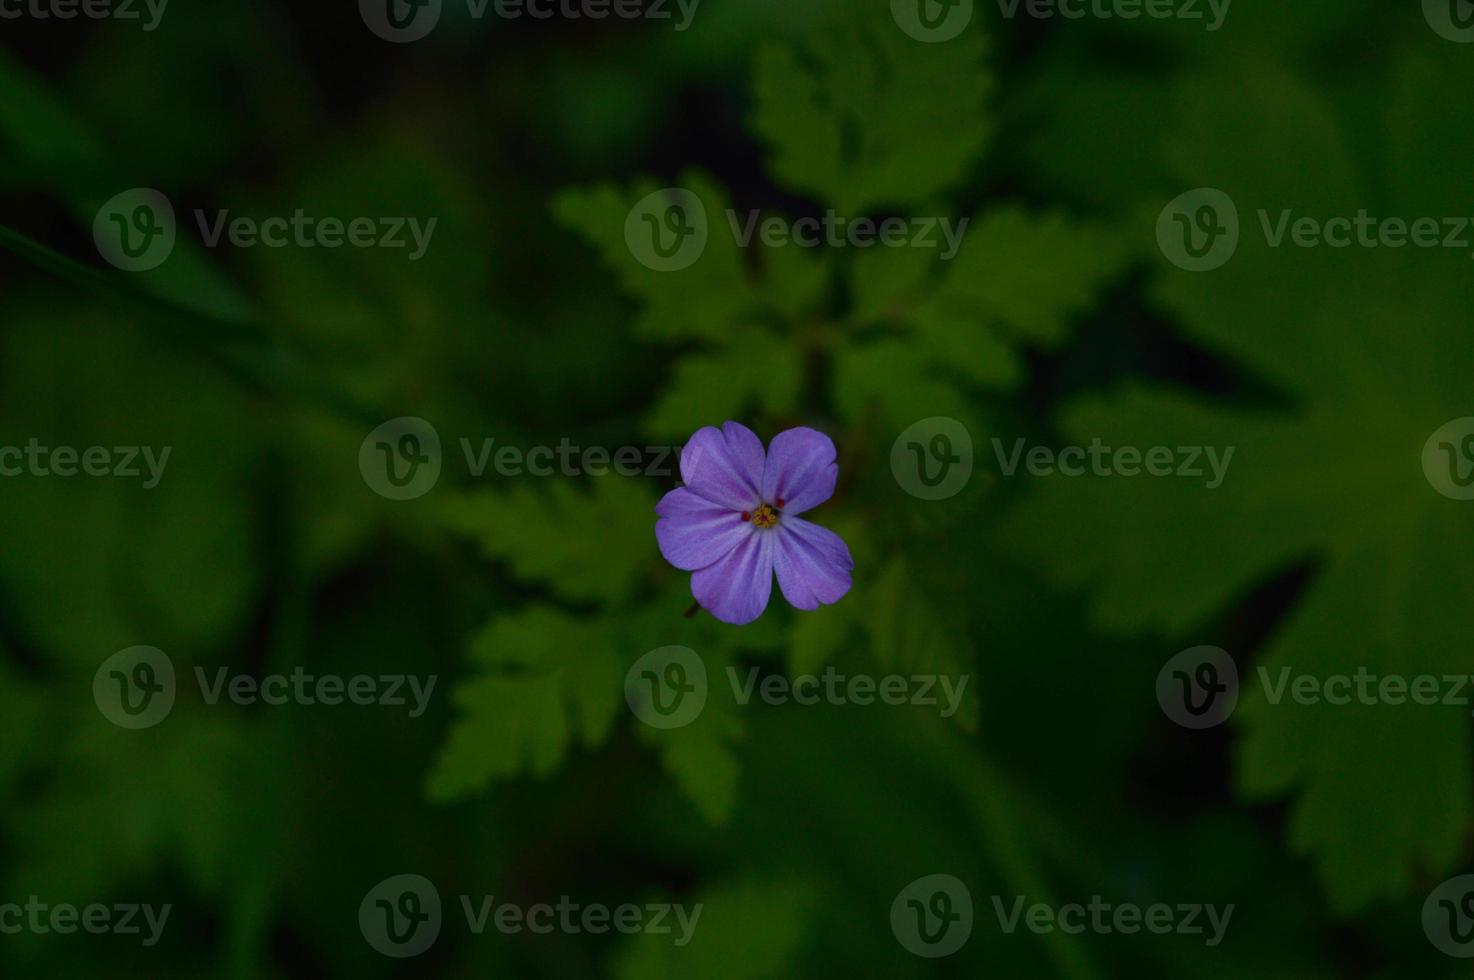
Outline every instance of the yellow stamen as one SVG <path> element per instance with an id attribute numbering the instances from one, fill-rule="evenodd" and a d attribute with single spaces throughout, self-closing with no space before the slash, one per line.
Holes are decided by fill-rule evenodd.
<path id="1" fill-rule="evenodd" d="M 778 515 L 774 508 L 765 502 L 753 513 L 752 519 L 755 527 L 762 528 L 768 528 L 774 526 L 778 520 Z"/>

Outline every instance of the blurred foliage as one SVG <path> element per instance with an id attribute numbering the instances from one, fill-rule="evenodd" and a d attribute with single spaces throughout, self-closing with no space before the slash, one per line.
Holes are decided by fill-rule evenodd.
<path id="1" fill-rule="evenodd" d="M 1416 455 L 1430 431 L 1470 411 L 1469 257 L 1460 250 L 1269 249 L 1256 213 L 1466 215 L 1474 138 L 1459 103 L 1472 52 L 1431 32 L 1416 5 L 1234 3 L 1219 32 L 1182 20 L 1008 20 L 982 2 L 961 38 L 921 45 L 897 30 L 885 3 L 704 3 L 688 32 L 657 23 L 448 21 L 418 45 L 379 43 L 350 9 L 172 5 L 155 34 L 114 22 L 5 22 L 0 91 L 0 444 L 173 446 L 165 481 L 0 478 L 0 900 L 173 902 L 170 930 L 152 950 L 120 936 L 0 936 L 6 976 L 474 976 L 688 978 L 891 976 L 1454 977 L 1459 966 L 1427 943 L 1419 915 L 1431 887 L 1470 866 L 1470 722 L 1456 710 L 1267 706 L 1253 687 L 1227 729 L 1187 733 L 1162 716 L 1152 685 L 1168 656 L 1202 642 L 1229 648 L 1241 671 L 1467 673 L 1469 518 L 1425 484 Z M 690 586 L 655 550 L 653 507 L 674 476 L 475 476 L 478 446 L 669 446 L 731 417 L 765 437 L 802 423 L 830 432 L 840 449 L 841 486 L 815 518 L 845 537 L 856 559 L 854 590 L 838 605 L 801 615 L 779 600 L 741 631 L 687 612 Z M 208 705 L 187 681 L 168 721 L 142 733 L 114 728 L 91 703 L 92 674 L 113 652 L 141 642 L 167 650 L 179 672 L 439 675 L 431 710 Z M 989 464 L 993 437 L 1053 444 L 1236 445 L 1232 476 L 1216 491 L 1174 480 L 1001 478 Z M 455 924 L 460 894 L 539 900 L 704 902 L 696 938 L 472 935 Z M 798 675 L 829 667 L 848 673 L 964 672 L 971 679 L 957 717 L 886 707 L 737 706 L 726 694 L 726 668 Z M 1210 950 L 1193 936 L 1002 934 L 990 896 L 1237 904 L 1227 942 Z M 202 248 L 194 209 L 257 216 L 435 216 L 430 251 Z M 961 250 L 737 247 L 728 211 L 969 220 Z M 441 941 L 409 965 L 376 955 L 360 936 L 355 910 L 375 882 L 408 871 L 435 880 L 449 907 Z M 98 205 L 135 185 L 164 190 L 180 218 L 179 249 L 156 271 L 124 276 L 100 262 L 90 238 Z M 677 643 L 699 650 L 714 681 L 707 710 L 692 727 L 663 733 L 637 723 L 624 704 L 624 671 L 648 650 Z M 1163 262 L 1153 231 L 1163 203 L 1199 185 L 1223 188 L 1238 202 L 1245 231 L 1234 261 L 1207 276 Z M 890 934 L 890 901 L 910 880 L 943 871 L 970 883 L 978 917 L 970 943 L 947 961 L 913 958 Z M 932 415 L 966 422 L 981 464 L 963 496 L 927 504 L 895 485 L 888 459 L 897 432 Z M 365 434 L 401 414 L 432 419 L 445 446 L 441 486 L 410 504 L 376 497 L 355 467 Z M 693 190 L 711 219 L 705 255 L 682 272 L 654 273 L 631 256 L 623 232 L 631 204 L 668 185 Z"/>

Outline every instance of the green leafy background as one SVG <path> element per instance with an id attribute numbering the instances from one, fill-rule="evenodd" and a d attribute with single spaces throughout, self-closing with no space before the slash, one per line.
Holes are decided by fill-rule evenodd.
<path id="1" fill-rule="evenodd" d="M 1242 673 L 1470 673 L 1474 513 L 1429 488 L 1417 456 L 1431 431 L 1472 411 L 1474 279 L 1467 250 L 1268 248 L 1256 213 L 1469 216 L 1474 51 L 1431 32 L 1416 4 L 1235 2 L 1218 32 L 1195 20 L 1008 20 L 983 2 L 960 38 L 923 45 L 897 29 L 886 3 L 706 0 L 687 32 L 659 22 L 467 20 L 451 11 L 430 40 L 393 47 L 369 34 L 350 5 L 172 5 L 153 34 L 123 22 L 6 20 L 0 88 L 0 444 L 173 446 L 164 482 L 150 492 L 127 480 L 0 478 L 0 901 L 173 903 L 159 947 L 116 936 L 0 936 L 6 976 L 797 978 L 819 976 L 1451 977 L 1466 974 L 1422 935 L 1423 898 L 1471 864 L 1469 708 L 1271 706 L 1255 684 L 1224 728 L 1192 733 L 1163 716 L 1153 686 L 1167 658 L 1199 643 L 1227 648 Z M 856 559 L 854 589 L 836 606 L 798 614 L 777 597 L 759 622 L 738 630 L 688 612 L 689 584 L 655 549 L 653 507 L 674 475 L 475 476 L 461 446 L 679 446 L 697 427 L 738 418 L 767 438 L 800 423 L 830 432 L 839 448 L 840 488 L 813 517 L 844 536 Z M 437 675 L 431 710 L 207 705 L 188 684 L 166 723 L 139 733 L 113 727 L 91 702 L 91 676 L 113 652 L 142 642 L 167 650 L 180 672 Z M 693 943 L 679 949 L 658 936 L 472 935 L 456 924 L 459 894 L 537 901 L 705 903 Z M 193 208 L 249 214 L 436 217 L 430 251 L 201 248 Z M 1186 936 L 1003 933 L 990 896 L 1236 905 L 1222 946 Z M 1005 476 L 991 447 L 992 444 L 1235 445 L 1227 481 Z M 962 709 L 735 704 L 725 672 L 840 672 L 968 675 Z M 968 220 L 961 250 L 737 247 L 727 211 Z M 433 950 L 406 964 L 380 957 L 358 934 L 358 901 L 377 881 L 406 871 L 431 877 L 447 900 L 449 922 Z M 92 249 L 91 219 L 104 200 L 137 185 L 163 189 L 181 217 L 180 247 L 158 271 L 123 276 Z M 645 652 L 674 644 L 698 650 L 716 683 L 697 723 L 664 733 L 637 722 L 624 702 L 624 672 Z M 410 503 L 375 496 L 357 471 L 358 446 L 379 422 L 407 414 L 434 421 L 446 466 L 436 490 Z M 969 944 L 947 960 L 916 959 L 890 933 L 890 902 L 909 881 L 940 872 L 968 882 L 978 917 Z M 1157 250 L 1156 216 L 1178 193 L 1220 187 L 1238 203 L 1245 234 L 1231 263 L 1209 274 L 1180 271 Z M 910 497 L 890 473 L 890 447 L 906 426 L 939 415 L 964 422 L 978 463 L 966 491 L 941 503 Z M 635 261 L 623 233 L 632 204 L 670 185 L 695 192 L 712 220 L 707 251 L 688 270 L 658 273 Z"/>

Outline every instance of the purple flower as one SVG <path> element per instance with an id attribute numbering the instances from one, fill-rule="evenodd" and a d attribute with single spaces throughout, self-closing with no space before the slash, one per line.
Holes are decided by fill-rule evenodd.
<path id="1" fill-rule="evenodd" d="M 845 542 L 835 533 L 796 516 L 830 499 L 838 474 L 835 446 L 829 436 L 807 427 L 790 429 L 774 437 L 766 455 L 760 439 L 743 425 L 728 421 L 720 430 L 709 426 L 696 432 L 682 451 L 680 467 L 684 486 L 667 493 L 657 506 L 656 536 L 662 554 L 674 567 L 692 572 L 691 587 L 696 601 L 721 621 L 740 625 L 752 622 L 766 609 L 775 571 L 784 597 L 794 607 L 808 611 L 837 601 L 850 590 L 853 561 Z"/>

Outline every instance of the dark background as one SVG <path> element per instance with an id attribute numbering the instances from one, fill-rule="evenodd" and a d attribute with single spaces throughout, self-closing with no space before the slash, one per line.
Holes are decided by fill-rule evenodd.
<path id="1" fill-rule="evenodd" d="M 156 32 L 125 22 L 0 20 L 0 444 L 173 446 L 164 480 L 0 478 L 0 902 L 173 904 L 158 947 L 125 936 L 0 936 L 6 975 L 679 977 L 946 976 L 1421 977 L 1467 975 L 1423 934 L 1423 900 L 1470 864 L 1469 708 L 1268 706 L 1250 683 L 1232 721 L 1208 732 L 1177 727 L 1156 703 L 1157 671 L 1180 649 L 1215 644 L 1254 671 L 1468 673 L 1470 513 L 1428 487 L 1417 461 L 1430 432 L 1470 412 L 1470 250 L 1269 249 L 1256 214 L 1470 216 L 1472 47 L 1440 38 L 1415 3 L 1235 1 L 1217 33 L 1192 20 L 1009 19 L 983 1 L 961 39 L 926 46 L 901 34 L 883 4 L 704 0 L 687 32 L 665 22 L 468 20 L 453 2 L 429 39 L 397 46 L 372 35 L 353 6 L 171 2 Z M 457 444 L 668 446 L 729 418 L 768 438 L 797 423 L 823 428 L 840 446 L 841 492 L 813 518 L 845 536 L 856 558 L 854 591 L 836 606 L 804 616 L 775 597 L 763 619 L 741 631 L 685 615 L 689 579 L 659 559 L 652 506 L 674 477 L 473 478 Z M 638 656 L 669 643 L 698 649 L 710 669 L 968 674 L 968 707 L 953 720 L 910 707 L 732 705 L 721 683 L 698 726 L 658 737 L 629 715 L 620 678 Z M 164 649 L 180 672 L 438 675 L 432 709 L 206 704 L 189 683 L 163 725 L 134 733 L 109 724 L 88 694 L 102 661 L 137 643 Z M 951 264 L 914 251 L 730 249 L 725 203 L 787 215 L 972 216 L 966 247 Z M 461 894 L 530 903 L 704 902 L 695 942 L 680 950 L 660 937 L 470 934 L 457 911 Z M 251 215 L 437 217 L 430 251 L 201 248 L 193 209 Z M 990 899 L 1235 904 L 1225 942 L 1207 949 L 1201 936 L 1004 934 Z M 992 438 L 1050 445 L 1236 445 L 1222 489 L 1183 479 L 1004 476 Z M 652 275 L 623 246 L 624 213 L 650 190 L 695 188 L 713 217 L 712 246 L 691 272 Z M 440 941 L 417 960 L 391 961 L 363 941 L 356 912 L 369 888 L 401 872 L 434 880 L 448 909 Z M 114 271 L 93 247 L 92 220 L 105 200 L 135 186 L 160 189 L 180 216 L 177 251 L 153 273 Z M 1181 272 L 1156 247 L 1156 218 L 1171 199 L 1202 185 L 1229 192 L 1244 224 L 1239 254 L 1212 273 Z M 966 881 L 977 912 L 971 940 L 950 959 L 912 957 L 890 931 L 890 903 L 908 882 L 938 872 Z M 430 419 L 446 447 L 436 490 L 406 503 L 376 496 L 355 465 L 368 432 L 397 415 Z M 935 504 L 905 494 L 887 464 L 898 433 L 934 415 L 964 421 L 978 466 L 964 493 Z M 833 118 L 844 172 L 872 193 L 802 163 Z"/>

